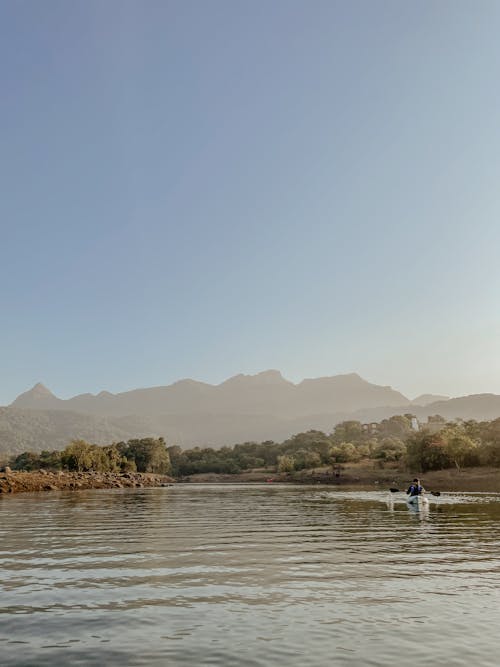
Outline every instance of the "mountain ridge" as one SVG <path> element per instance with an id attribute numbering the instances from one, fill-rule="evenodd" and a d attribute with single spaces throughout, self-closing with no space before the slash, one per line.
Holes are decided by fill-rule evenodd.
<path id="1" fill-rule="evenodd" d="M 103 390 L 97 394 L 81 394 L 66 400 L 56 397 L 42 382 L 20 394 L 10 406 L 0 408 L 0 453 L 63 448 L 70 440 L 80 438 L 99 444 L 139 437 L 164 436 L 169 444 L 178 444 L 183 447 L 232 445 L 238 442 L 271 440 L 282 441 L 294 434 L 305 430 L 316 429 L 330 432 L 338 422 L 350 419 L 373 423 L 397 414 L 411 413 L 423 422 L 430 415 L 440 414 L 449 421 L 456 418 L 486 420 L 500 417 L 500 396 L 490 393 L 451 398 L 424 394 L 412 401 L 391 387 L 370 383 L 355 373 L 317 378 L 307 378 L 296 384 L 283 377 L 279 371 L 271 370 L 253 375 L 238 374 L 216 385 L 189 379 L 179 380 L 170 385 L 136 389 L 115 394 Z"/>
<path id="2" fill-rule="evenodd" d="M 236 412 L 246 414 L 272 413 L 282 417 L 304 416 L 308 414 L 336 410 L 349 411 L 366 407 L 411 405 L 409 399 L 389 386 L 383 386 L 368 382 L 355 373 L 314 378 L 307 378 L 296 384 L 284 378 L 280 371 L 272 369 L 252 375 L 237 374 L 216 385 L 189 379 L 178 380 L 170 385 L 135 389 L 114 394 L 103 390 L 97 394 L 83 393 L 67 399 L 60 399 L 40 383 L 17 397 L 8 407 L 32 409 L 67 410 L 90 414 L 119 416 L 173 413 L 208 413 L 222 414 Z"/>
<path id="3" fill-rule="evenodd" d="M 116 441 L 140 437 L 164 436 L 169 444 L 178 444 L 183 447 L 232 445 L 238 442 L 273 440 L 279 442 L 299 432 L 315 429 L 330 432 L 338 422 L 346 420 L 358 420 L 364 423 L 379 421 L 408 411 L 422 421 L 431 415 L 439 414 L 448 420 L 459 418 L 466 419 L 489 420 L 500 417 L 500 396 L 492 394 L 479 394 L 440 401 L 425 406 L 412 406 L 408 409 L 387 406 L 361 409 L 351 412 L 316 413 L 301 417 L 283 418 L 268 414 L 183 414 L 169 414 L 146 416 L 106 417 L 63 410 L 42 410 L 7 407 L 0 408 L 0 454 L 57 449 L 62 449 L 73 439 L 81 438 L 96 444 L 107 444 Z"/>

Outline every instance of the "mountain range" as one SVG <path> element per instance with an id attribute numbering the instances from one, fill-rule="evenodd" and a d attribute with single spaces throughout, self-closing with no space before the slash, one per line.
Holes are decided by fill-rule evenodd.
<path id="1" fill-rule="evenodd" d="M 59 399 L 42 384 L 38 384 L 15 399 L 11 407 L 24 409 L 67 410 L 88 414 L 114 416 L 172 414 L 181 415 L 204 414 L 236 414 L 243 415 L 270 414 L 285 418 L 291 418 L 324 412 L 352 411 L 357 409 L 384 406 L 405 406 L 411 404 L 406 397 L 391 388 L 369 383 L 355 373 L 314 379 L 307 379 L 295 384 L 285 379 L 278 370 L 271 370 L 252 375 L 235 375 L 217 386 L 189 379 L 179 381 L 169 386 L 141 389 L 115 394 L 103 391 L 96 395 L 82 394 L 66 400 Z"/>
<path id="2" fill-rule="evenodd" d="M 0 452 L 16 453 L 28 449 L 35 451 L 63 448 L 71 439 L 81 438 L 100 444 L 137 437 L 164 435 L 168 442 L 185 446 L 218 446 L 251 440 L 282 440 L 297 432 L 313 428 L 331 431 L 335 423 L 347 419 L 375 421 L 397 414 L 410 412 L 420 419 L 438 413 L 449 419 L 460 418 L 492 419 L 500 415 L 500 396 L 485 394 L 454 398 L 424 394 L 412 400 L 390 387 L 368 382 L 355 373 L 310 379 L 295 384 L 285 379 L 278 370 L 269 370 L 253 375 L 237 375 L 217 385 L 186 379 L 167 386 L 138 389 L 115 394 L 103 391 L 98 394 L 81 394 L 66 400 L 57 397 L 41 383 L 16 398 L 11 405 L 0 409 Z"/>

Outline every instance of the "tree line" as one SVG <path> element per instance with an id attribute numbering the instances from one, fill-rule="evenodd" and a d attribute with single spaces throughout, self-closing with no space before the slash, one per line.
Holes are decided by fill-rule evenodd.
<path id="1" fill-rule="evenodd" d="M 242 443 L 220 448 L 198 447 L 184 450 L 177 446 L 168 446 L 163 438 L 136 439 L 105 446 L 94 445 L 81 440 L 74 441 L 61 451 L 24 452 L 11 461 L 11 468 L 19 470 L 35 470 L 42 468 L 57 470 L 112 472 L 149 472 L 169 474 L 179 478 L 199 473 L 218 473 L 235 474 L 257 468 L 262 468 L 282 473 L 330 466 L 334 469 L 344 463 L 371 460 L 382 466 L 393 461 L 412 470 L 423 472 L 452 467 L 460 468 L 481 465 L 500 466 L 500 419 L 481 422 L 474 420 L 448 422 L 438 415 L 430 419 L 429 426 L 416 431 L 412 426 L 412 414 L 394 416 L 378 423 L 366 424 L 354 420 L 338 423 L 330 434 L 315 430 L 297 434 L 280 443 L 272 441 Z"/>
<path id="2" fill-rule="evenodd" d="M 358 421 L 345 421 L 335 426 L 331 435 L 318 430 L 312 430 L 297 434 L 280 443 L 268 440 L 260 443 L 248 442 L 218 449 L 196 447 L 185 451 L 178 447 L 170 447 L 169 451 L 173 474 L 178 477 L 210 472 L 233 474 L 256 468 L 266 468 L 280 473 L 297 471 L 328 466 L 335 468 L 344 463 L 359 461 L 363 459 L 376 459 L 388 461 L 400 461 L 407 451 L 404 440 L 412 431 L 411 420 L 413 415 L 403 415 L 384 420 L 376 425 L 364 425 Z"/>
<path id="3" fill-rule="evenodd" d="M 166 474 L 172 470 L 166 444 L 164 438 L 145 438 L 143 439 L 133 439 L 126 442 L 120 442 L 105 446 L 100 446 L 88 443 L 83 440 L 73 440 L 63 451 L 42 451 L 41 453 L 25 452 L 12 459 L 9 466 L 15 470 L 22 470 L 31 471 L 40 469 L 63 470 L 82 472 L 94 471 L 99 472 L 146 472 Z"/>

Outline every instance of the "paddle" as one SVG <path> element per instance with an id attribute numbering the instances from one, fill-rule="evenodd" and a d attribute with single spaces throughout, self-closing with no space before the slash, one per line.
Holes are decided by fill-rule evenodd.
<path id="1" fill-rule="evenodd" d="M 431 495 L 439 497 L 441 494 L 441 492 L 437 491 L 428 491 L 426 492 L 431 494 Z M 404 492 L 399 489 L 395 488 L 389 488 L 390 492 L 393 493 Z"/>

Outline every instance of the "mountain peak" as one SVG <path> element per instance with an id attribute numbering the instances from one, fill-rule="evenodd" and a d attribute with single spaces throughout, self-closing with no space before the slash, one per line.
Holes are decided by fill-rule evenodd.
<path id="1" fill-rule="evenodd" d="M 275 369 L 270 369 L 257 373 L 254 377 L 267 383 L 279 383 L 288 382 L 283 376 L 279 370 Z"/>
<path id="2" fill-rule="evenodd" d="M 422 394 L 411 401 L 412 405 L 420 406 L 424 407 L 431 404 L 435 402 L 447 401 L 451 399 L 449 396 L 429 394 Z"/>
<path id="3" fill-rule="evenodd" d="M 29 394 L 35 398 L 39 398 L 54 397 L 54 395 L 42 382 L 38 382 L 29 390 L 23 395 Z"/>
<path id="4" fill-rule="evenodd" d="M 267 385 L 292 384 L 284 378 L 279 370 L 273 369 L 269 369 L 253 375 L 238 374 L 229 378 L 220 384 L 219 386 L 250 384 L 255 385 Z"/>
<path id="5" fill-rule="evenodd" d="M 19 395 L 11 405 L 17 407 L 47 408 L 52 402 L 58 402 L 59 400 L 43 383 L 38 382 L 29 390 Z"/>
<path id="6" fill-rule="evenodd" d="M 359 385 L 366 385 L 371 384 L 354 371 L 353 373 L 341 374 L 330 376 L 324 376 L 313 378 L 304 378 L 299 385 L 305 385 L 312 384 L 316 385 L 323 384 L 336 384 L 344 386 Z"/>

